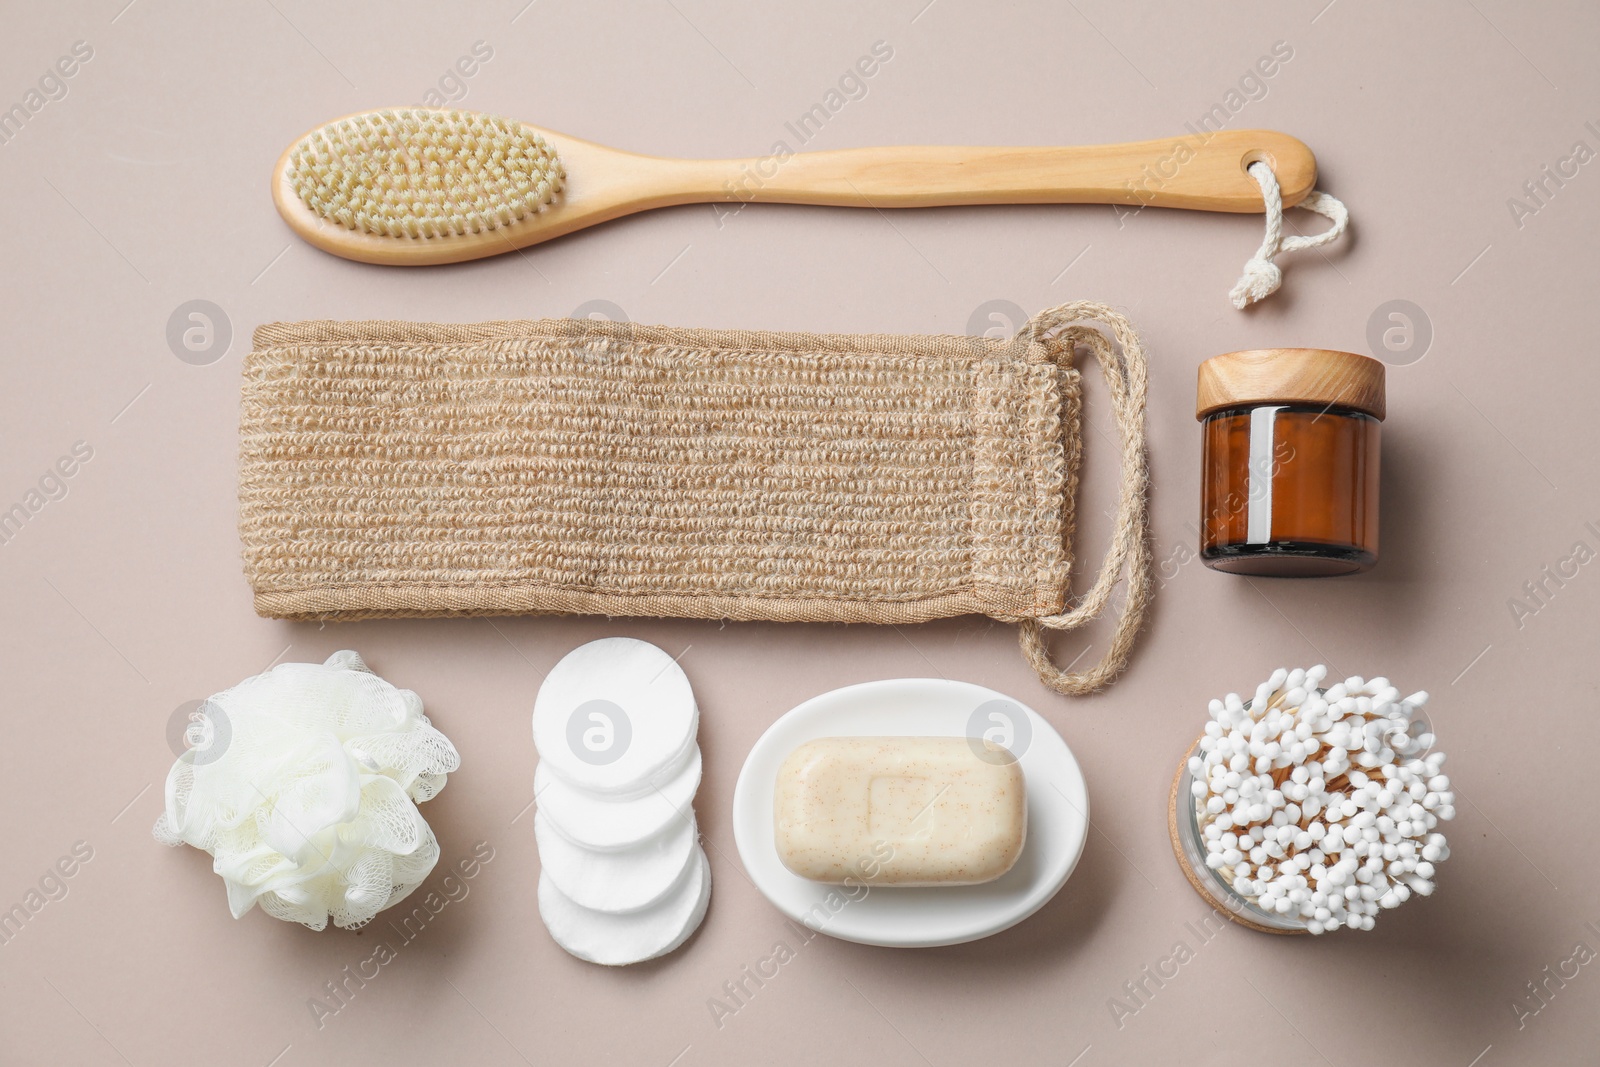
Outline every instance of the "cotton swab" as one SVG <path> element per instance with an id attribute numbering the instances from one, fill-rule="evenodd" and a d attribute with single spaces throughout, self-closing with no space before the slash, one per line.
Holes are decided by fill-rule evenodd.
<path id="1" fill-rule="evenodd" d="M 1436 869 L 1450 854 L 1440 823 L 1454 817 L 1454 799 L 1443 753 L 1431 751 L 1435 738 L 1415 717 L 1429 697 L 1425 691 L 1403 698 L 1387 679 L 1352 677 L 1321 690 L 1328 669 L 1320 664 L 1307 670 L 1281 668 L 1258 687 L 1248 705 L 1235 693 L 1210 703 L 1210 719 L 1188 766 L 1194 810 L 1207 866 L 1239 896 L 1261 910 L 1302 921 L 1313 935 L 1341 928 L 1371 930 L 1380 911 L 1434 892 Z"/>

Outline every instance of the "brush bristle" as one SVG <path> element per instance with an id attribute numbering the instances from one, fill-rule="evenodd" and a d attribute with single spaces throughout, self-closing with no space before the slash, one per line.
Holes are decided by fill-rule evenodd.
<path id="1" fill-rule="evenodd" d="M 394 109 L 360 115 L 327 125 L 306 136 L 293 150 L 285 174 L 298 196 L 315 213 L 352 231 L 399 238 L 433 238 L 482 232 L 509 226 L 554 204 L 564 188 L 564 170 L 555 150 L 539 135 L 500 117 L 454 110 Z"/>

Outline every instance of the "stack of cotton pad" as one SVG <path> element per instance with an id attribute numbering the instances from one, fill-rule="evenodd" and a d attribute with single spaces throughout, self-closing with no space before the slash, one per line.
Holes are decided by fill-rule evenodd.
<path id="1" fill-rule="evenodd" d="M 562 658 L 541 686 L 533 712 L 533 736 L 540 758 L 535 777 L 536 812 L 534 824 L 541 865 L 538 899 L 541 916 L 554 940 L 569 953 L 597 964 L 622 965 L 654 958 L 677 949 L 700 924 L 708 907 L 711 885 L 709 862 L 699 844 L 692 801 L 701 777 L 701 755 L 697 743 L 698 711 L 689 682 L 678 664 L 653 644 L 625 638 L 609 638 L 585 644 Z"/>

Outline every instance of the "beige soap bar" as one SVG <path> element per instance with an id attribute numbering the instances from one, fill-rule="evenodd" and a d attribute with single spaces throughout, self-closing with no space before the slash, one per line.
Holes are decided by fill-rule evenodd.
<path id="1" fill-rule="evenodd" d="M 834 885 L 849 881 L 902 886 L 960 886 L 992 881 L 1010 870 L 1022 851 L 1026 828 L 1025 779 L 1017 759 L 1003 747 L 962 737 L 833 737 L 810 741 L 791 752 L 779 770 L 775 787 L 775 844 L 783 865 L 798 876 Z"/>

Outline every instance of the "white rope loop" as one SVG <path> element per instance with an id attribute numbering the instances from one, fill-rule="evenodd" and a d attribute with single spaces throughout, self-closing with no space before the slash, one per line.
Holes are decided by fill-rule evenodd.
<path id="1" fill-rule="evenodd" d="M 1248 166 L 1248 172 L 1261 188 L 1265 208 L 1266 224 L 1264 240 L 1257 252 L 1246 263 L 1242 275 L 1229 294 L 1235 307 L 1242 309 L 1265 298 L 1281 286 L 1283 272 L 1274 261 L 1279 252 L 1290 252 L 1319 247 L 1336 241 L 1344 234 L 1349 222 L 1348 211 L 1339 200 L 1314 189 L 1297 206 L 1328 218 L 1333 225 L 1321 233 L 1306 236 L 1282 235 L 1283 209 L 1281 193 L 1275 174 L 1266 162 L 1258 161 Z"/>

